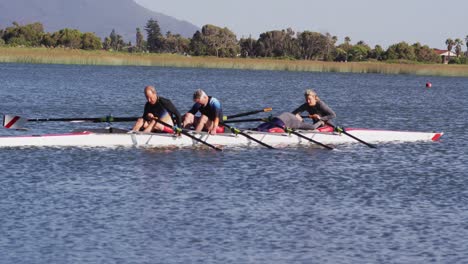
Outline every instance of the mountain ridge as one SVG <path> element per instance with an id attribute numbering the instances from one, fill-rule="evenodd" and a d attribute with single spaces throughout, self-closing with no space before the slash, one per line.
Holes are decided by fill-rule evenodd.
<path id="1" fill-rule="evenodd" d="M 148 20 L 152 18 L 157 20 L 161 28 L 161 31 L 164 35 L 168 30 L 175 34 L 180 34 L 185 37 L 191 37 L 199 28 L 189 22 L 177 19 L 167 15 L 147 9 L 132 0 L 75 0 L 71 1 L 63 0 L 0 0 L 0 28 L 5 28 L 11 26 L 14 21 L 23 24 L 38 22 L 42 23 L 46 31 L 53 32 L 65 28 L 72 28 L 77 29 L 83 32 L 93 32 L 102 38 L 108 36 L 114 28 L 116 33 L 122 35 L 125 40 L 135 42 L 136 27 L 140 27 L 143 30 Z"/>

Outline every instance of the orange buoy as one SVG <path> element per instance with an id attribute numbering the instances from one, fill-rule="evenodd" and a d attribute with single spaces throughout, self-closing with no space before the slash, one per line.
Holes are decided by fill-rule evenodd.
<path id="1" fill-rule="evenodd" d="M 431 82 L 427 82 L 426 85 L 427 88 L 431 88 L 432 87 L 432 83 Z"/>

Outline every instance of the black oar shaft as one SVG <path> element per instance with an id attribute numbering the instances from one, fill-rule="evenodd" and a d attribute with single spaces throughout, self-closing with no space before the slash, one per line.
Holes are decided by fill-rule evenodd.
<path id="1" fill-rule="evenodd" d="M 186 131 L 182 130 L 180 130 L 181 133 L 186 136 L 209 147 L 214 149 L 217 151 L 221 151 L 223 150 L 211 144 L 196 137 L 192 135 Z M 165 126 L 172 128 L 172 126 L 158 119 L 155 119 L 155 121 L 160 123 Z"/>
<path id="2" fill-rule="evenodd" d="M 139 118 L 137 117 L 119 117 L 105 116 L 107 117 L 95 118 L 84 117 L 68 118 L 41 118 L 27 119 L 28 122 L 124 122 L 135 121 Z"/>
<path id="3" fill-rule="evenodd" d="M 228 125 L 224 123 L 223 124 L 224 126 L 230 129 L 233 133 L 242 135 L 243 136 L 257 143 L 270 149 L 274 149 L 275 148 L 271 146 L 257 139 L 256 139 L 249 135 L 239 130 Z"/>
<path id="4" fill-rule="evenodd" d="M 231 120 L 225 121 L 223 122 L 224 124 L 229 123 L 234 123 L 251 122 L 268 122 L 268 119 L 262 118 L 257 118 L 253 119 L 247 119 Z"/>
<path id="5" fill-rule="evenodd" d="M 360 139 L 352 135 L 345 131 L 344 127 L 343 129 L 340 130 L 342 131 L 338 131 L 354 139 L 359 142 L 364 144 L 371 148 L 378 148 L 375 145 L 371 144 Z"/>
<path id="6" fill-rule="evenodd" d="M 378 148 L 374 145 L 369 143 L 362 140 L 358 138 L 353 135 L 349 134 L 344 128 L 341 128 L 334 125 L 330 122 L 325 122 L 329 125 L 334 128 L 336 132 L 342 133 L 348 136 L 361 143 L 362 143 L 371 148 Z"/>
<path id="7" fill-rule="evenodd" d="M 227 120 L 234 118 L 242 117 L 244 116 L 253 115 L 259 113 L 265 112 L 269 112 L 273 109 L 271 108 L 264 108 L 264 109 L 252 111 L 247 112 L 233 115 L 227 116 L 226 119 Z"/>
<path id="8" fill-rule="evenodd" d="M 297 132 L 290 129 L 288 129 L 287 132 L 288 132 L 299 137 L 314 143 L 323 147 L 330 150 L 333 150 L 334 148 L 317 141 L 307 137 Z"/>

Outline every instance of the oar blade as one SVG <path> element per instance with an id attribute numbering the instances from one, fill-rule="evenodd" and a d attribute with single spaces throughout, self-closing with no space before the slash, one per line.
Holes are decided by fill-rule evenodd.
<path id="1" fill-rule="evenodd" d="M 8 129 L 24 129 L 23 126 L 27 121 L 28 120 L 24 118 L 19 116 L 11 115 L 3 115 L 3 127 L 4 127 Z"/>

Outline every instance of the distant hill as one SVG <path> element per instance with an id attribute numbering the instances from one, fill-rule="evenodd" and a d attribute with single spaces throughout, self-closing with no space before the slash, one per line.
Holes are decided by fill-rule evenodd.
<path id="1" fill-rule="evenodd" d="M 44 26 L 46 31 L 53 32 L 67 27 L 77 29 L 83 32 L 93 32 L 102 38 L 108 36 L 114 28 L 117 34 L 122 35 L 126 41 L 131 41 L 135 43 L 136 28 L 139 27 L 143 30 L 146 23 L 150 18 L 156 19 L 159 23 L 163 35 L 168 31 L 180 34 L 185 37 L 191 37 L 200 28 L 188 22 L 179 20 L 167 15 L 149 10 L 139 5 L 132 0 L 0 0 L 0 28 L 5 28 L 11 26 L 13 21 L 23 24 L 35 22 L 41 22 Z"/>

